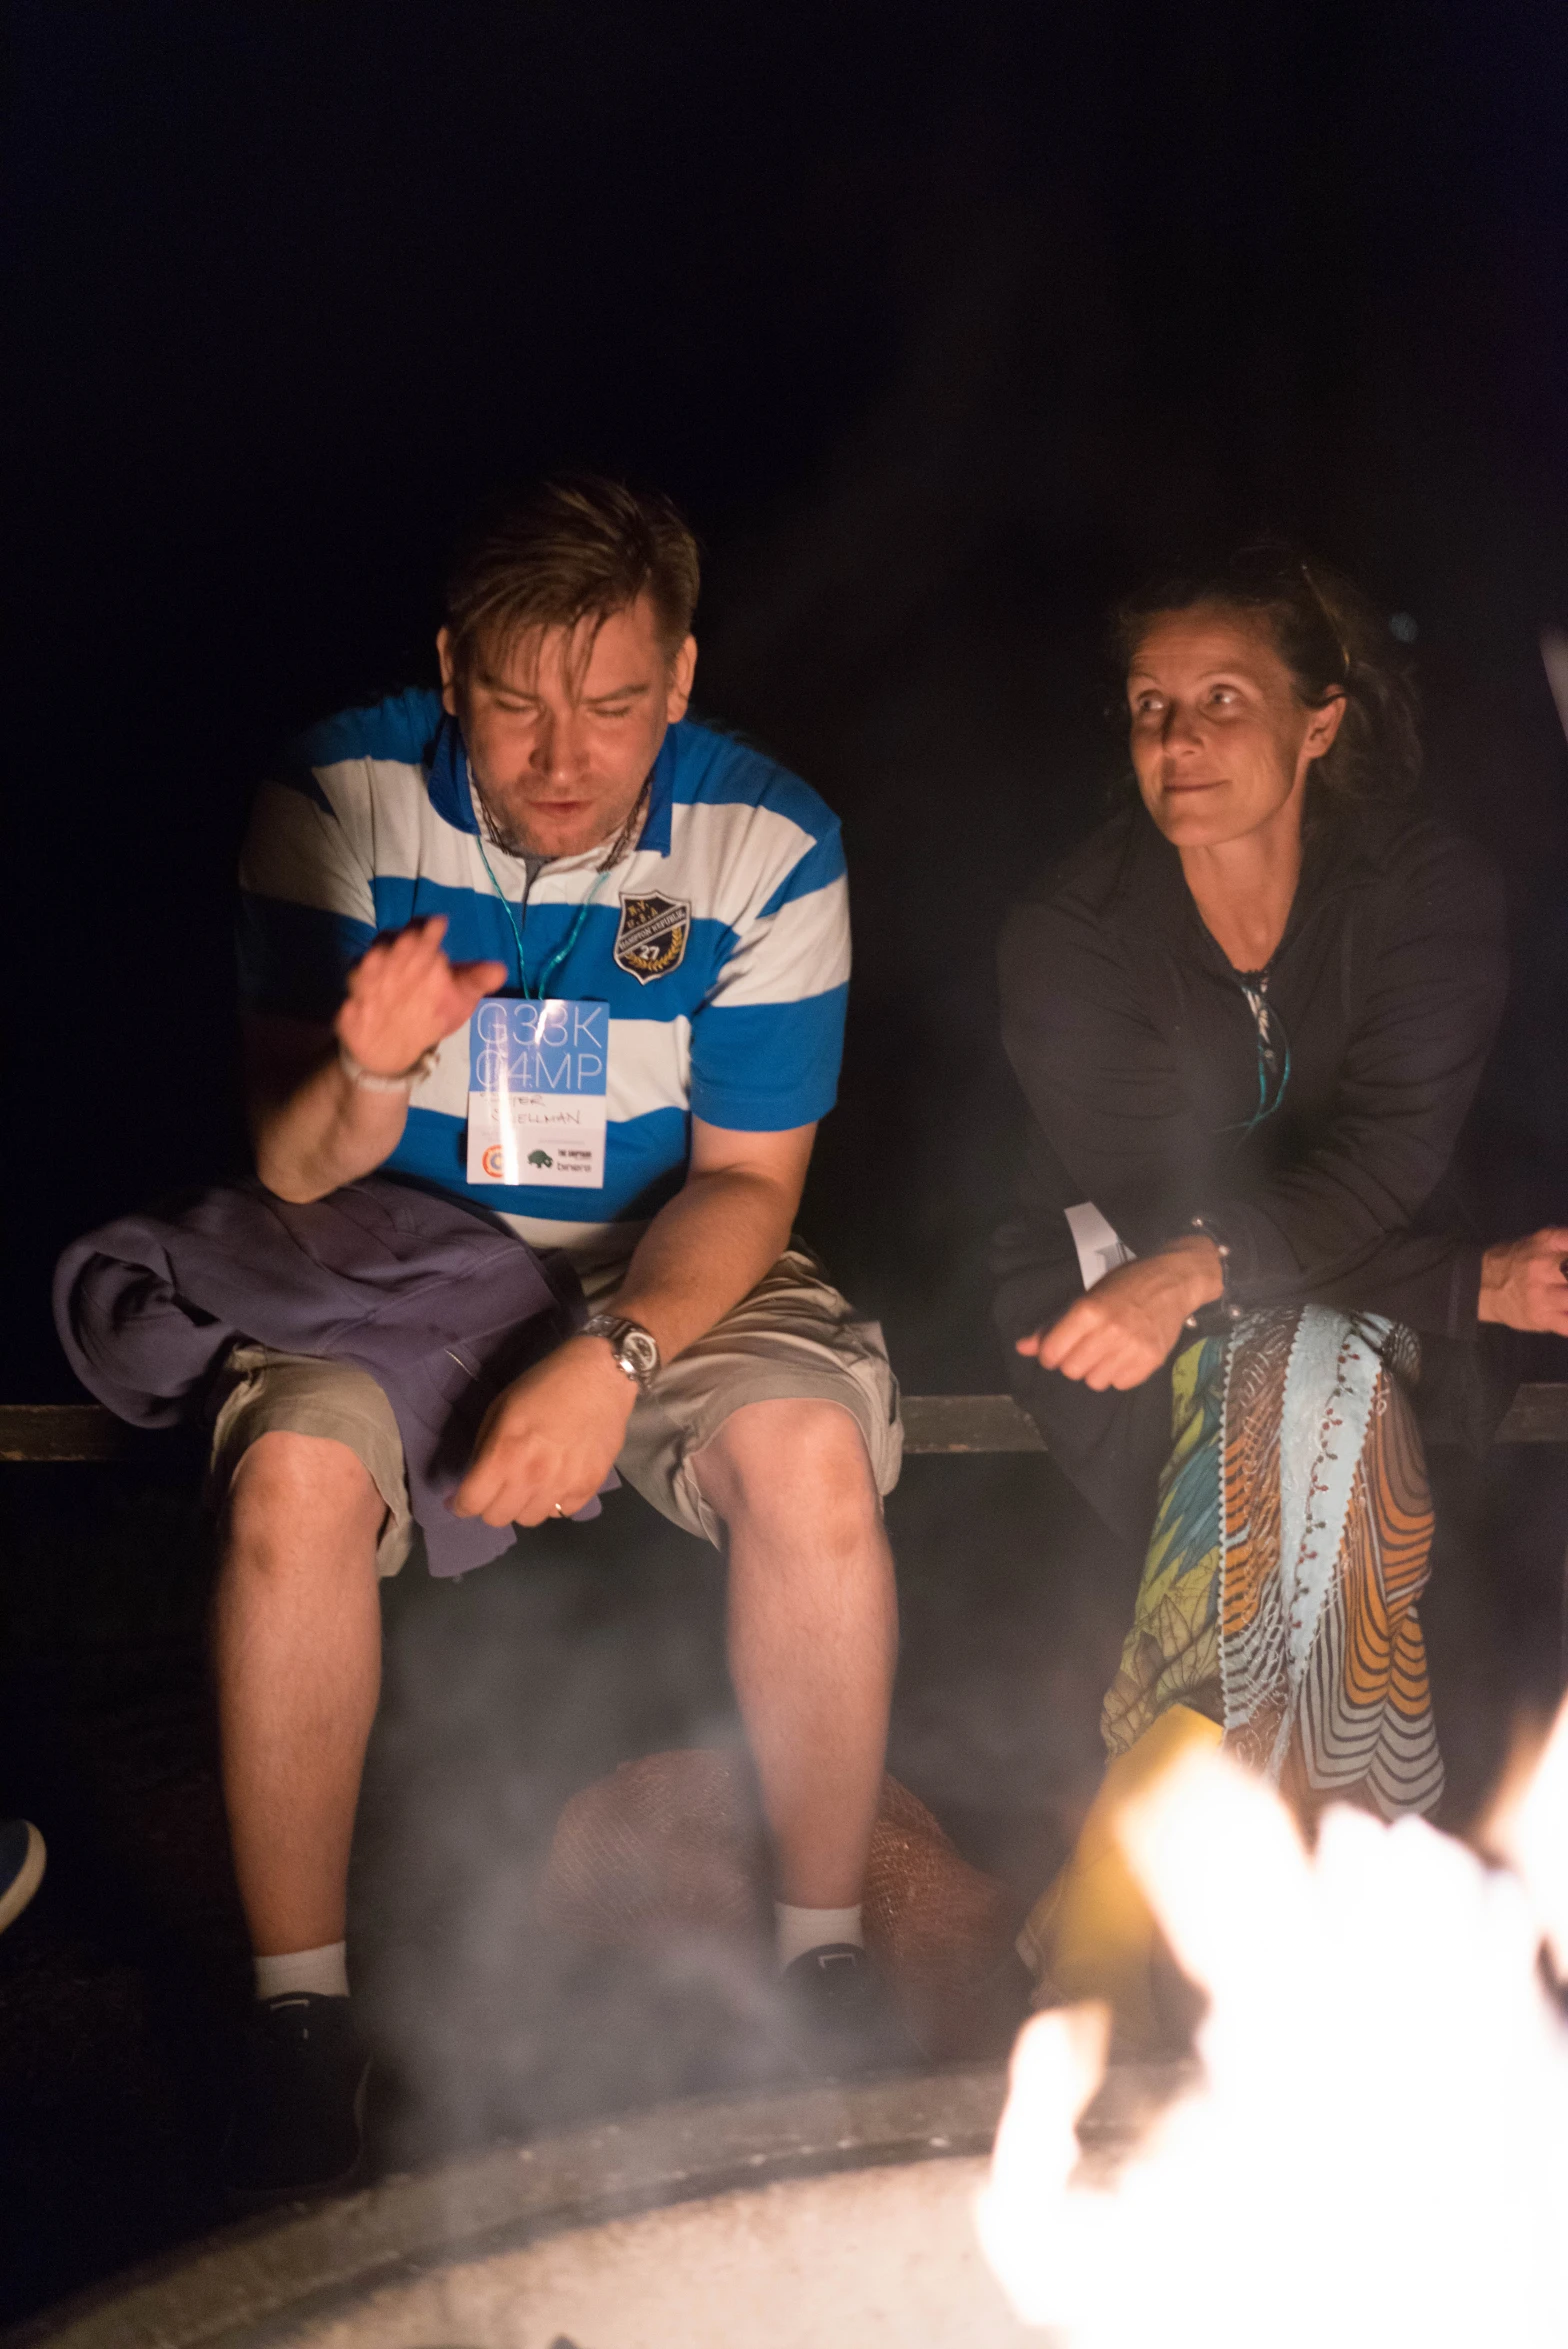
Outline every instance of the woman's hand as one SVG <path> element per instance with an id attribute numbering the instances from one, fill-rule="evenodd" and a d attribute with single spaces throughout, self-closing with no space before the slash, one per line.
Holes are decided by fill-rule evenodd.
<path id="1" fill-rule="evenodd" d="M 1483 1260 L 1478 1312 L 1479 1321 L 1499 1323 L 1524 1331 L 1548 1333 L 1568 1337 L 1568 1227 L 1547 1227 L 1523 1238 L 1487 1248 Z"/>
<path id="2" fill-rule="evenodd" d="M 1048 1329 L 1017 1341 L 1017 1351 L 1096 1390 L 1136 1388 L 1156 1372 L 1170 1355 L 1190 1314 L 1223 1294 L 1223 1269 L 1215 1243 L 1200 1235 L 1181 1239 L 1162 1252 L 1116 1269 L 1076 1302 Z"/>

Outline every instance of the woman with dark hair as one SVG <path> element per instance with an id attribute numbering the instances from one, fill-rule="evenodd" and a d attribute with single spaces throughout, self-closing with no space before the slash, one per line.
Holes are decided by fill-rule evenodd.
<path id="1" fill-rule="evenodd" d="M 1432 1518 L 1414 1396 L 1473 1426 L 1486 1414 L 1476 1343 L 1479 1322 L 1568 1331 L 1563 1232 L 1485 1251 L 1467 1227 L 1447 1174 L 1503 1006 L 1506 964 L 1501 886 L 1481 854 L 1409 801 L 1420 763 L 1413 694 L 1388 632 L 1354 589 L 1273 548 L 1139 596 L 1114 619 L 1137 795 L 1042 881 L 1009 918 L 1000 952 L 1005 1043 L 1032 1113 L 1021 1213 L 999 1238 L 998 1320 L 1016 1360 L 1018 1393 L 1068 1474 L 1146 1558 L 1131 1630 L 1101 1718 L 1112 1767 L 1072 1862 L 1036 1911 L 1019 1946 L 1055 1994 L 1109 1994 L 1127 2035 L 1148 2037 L 1151 1928 L 1120 1871 L 1109 1826 L 1122 1799 L 1182 1743 L 1222 1741 L 1307 1808 L 1343 1796 L 1388 1815 L 1431 1809 L 1443 1787 L 1416 1602 L 1426 1579 Z"/>

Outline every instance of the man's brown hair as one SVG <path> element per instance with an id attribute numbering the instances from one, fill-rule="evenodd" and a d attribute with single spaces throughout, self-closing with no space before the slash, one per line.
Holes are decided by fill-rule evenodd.
<path id="1" fill-rule="evenodd" d="M 469 675 L 480 660 L 498 670 L 519 638 L 536 629 L 596 624 L 648 595 L 666 654 L 672 657 L 690 632 L 699 590 L 700 570 L 696 539 L 670 500 L 605 478 L 580 474 L 548 480 L 497 509 L 459 551 L 448 577 L 444 609 L 453 666 L 458 677 Z"/>

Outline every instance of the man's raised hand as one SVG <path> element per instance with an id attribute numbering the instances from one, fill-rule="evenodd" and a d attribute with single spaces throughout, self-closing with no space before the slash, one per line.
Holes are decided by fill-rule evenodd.
<path id="1" fill-rule="evenodd" d="M 448 925 L 444 915 L 415 920 L 399 932 L 377 939 L 349 974 L 345 999 L 333 1024 L 338 1040 L 368 1072 L 394 1076 L 413 1066 L 426 1051 L 463 1026 L 480 1000 L 504 984 L 507 966 L 497 961 L 450 962 L 441 945 Z"/>

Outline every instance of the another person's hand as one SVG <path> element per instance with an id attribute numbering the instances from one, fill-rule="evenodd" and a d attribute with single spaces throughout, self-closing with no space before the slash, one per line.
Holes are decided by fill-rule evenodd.
<path id="1" fill-rule="evenodd" d="M 397 933 L 376 940 L 349 974 L 346 997 L 333 1024 L 339 1041 L 365 1069 L 379 1075 L 396 1075 L 413 1066 L 426 1051 L 463 1026 L 480 1000 L 506 982 L 506 965 L 495 961 L 451 963 L 441 947 L 448 923 L 442 915 L 417 920 Z"/>
<path id="2" fill-rule="evenodd" d="M 1505 1324 L 1521 1331 L 1548 1333 L 1568 1337 L 1568 1227 L 1548 1227 L 1517 1240 L 1489 1247 L 1484 1254 L 1478 1308 L 1479 1321 Z"/>
<path id="3" fill-rule="evenodd" d="M 569 1517 L 597 1493 L 620 1451 L 637 1390 L 616 1364 L 604 1339 L 577 1337 L 568 1341 L 506 1389 L 493 1403 L 481 1427 L 470 1468 L 451 1505 L 459 1517 L 480 1517 L 490 1525 L 534 1525 L 555 1514 Z"/>
<path id="4" fill-rule="evenodd" d="M 1223 1274 L 1218 1251 L 1206 1237 L 1179 1240 L 1170 1249 L 1120 1267 L 1098 1282 L 1048 1329 L 1018 1340 L 1016 1351 L 1097 1391 L 1140 1386 L 1162 1366 L 1176 1345 L 1190 1314 L 1223 1294 Z"/>

